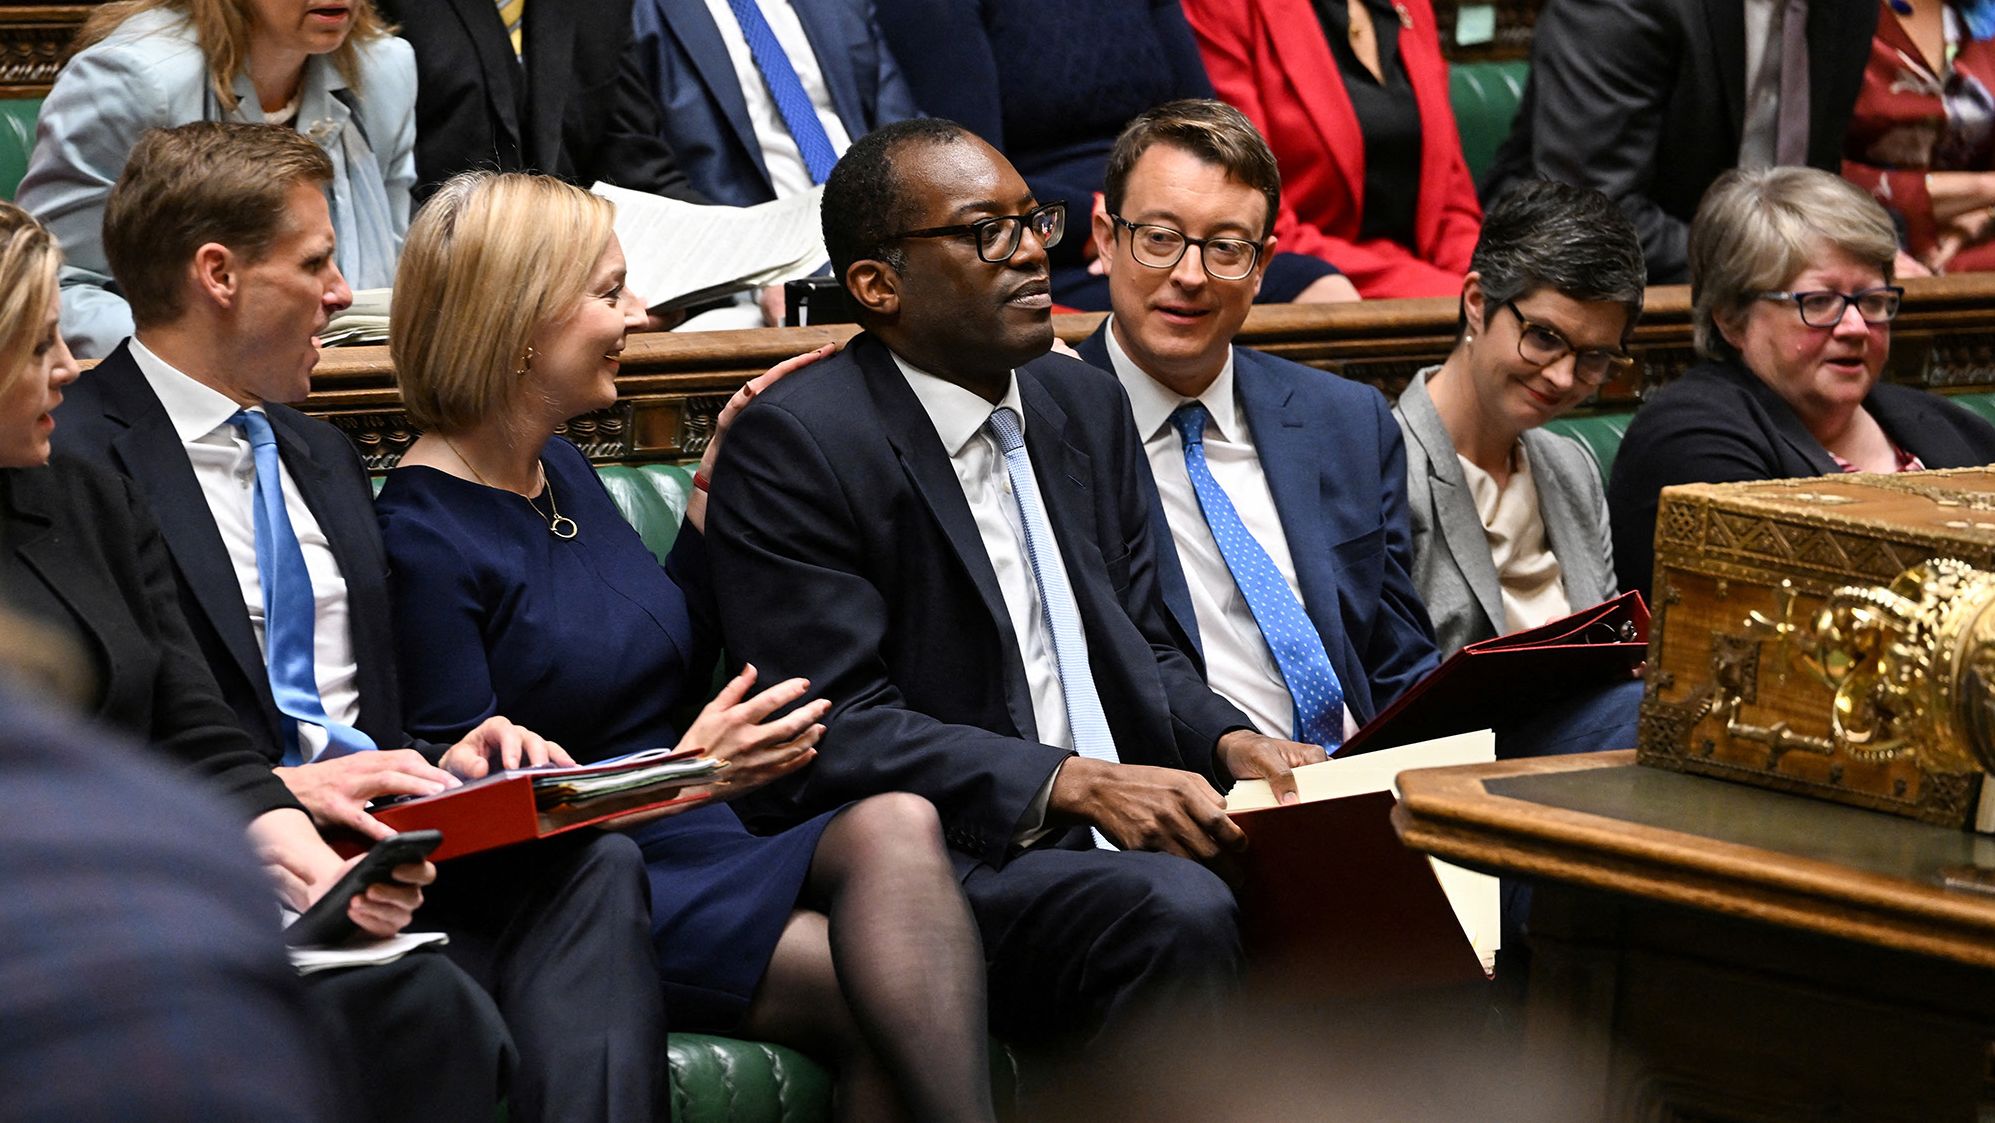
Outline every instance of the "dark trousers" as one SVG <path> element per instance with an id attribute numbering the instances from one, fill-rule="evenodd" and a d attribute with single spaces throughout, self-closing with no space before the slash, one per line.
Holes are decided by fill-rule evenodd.
<path id="1" fill-rule="evenodd" d="M 303 977 L 307 1005 L 314 1016 L 341 1099 L 334 1117 L 375 1123 L 492 1120 L 514 1057 L 510 1037 L 490 997 L 444 956 L 423 949 L 391 964 L 319 972 Z"/>
<path id="2" fill-rule="evenodd" d="M 1242 955 L 1235 898 L 1221 879 L 1193 861 L 1157 853 L 1096 850 L 1040 849 L 1017 855 L 1000 868 L 974 865 L 961 883 L 981 931 L 989 973 L 989 1002 L 993 1032 L 1005 1041 L 1028 1048 L 1063 1049 L 1097 1040 L 1119 1044 L 1142 1035 L 1143 1024 L 1169 1024 L 1180 1035 L 1210 1023 L 1240 975 Z"/>
<path id="3" fill-rule="evenodd" d="M 667 1117 L 666 1022 L 650 934 L 648 889 L 639 848 L 622 834 L 583 831 L 443 863 L 413 927 L 449 933 L 445 954 L 491 994 L 511 1033 L 520 1057 L 509 1091 L 510 1117 L 519 1123 L 548 1123 L 555 1120 L 648 1122 Z"/>

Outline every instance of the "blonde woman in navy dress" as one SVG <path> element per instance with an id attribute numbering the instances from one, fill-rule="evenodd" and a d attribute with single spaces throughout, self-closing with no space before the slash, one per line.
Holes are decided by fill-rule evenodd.
<path id="1" fill-rule="evenodd" d="M 618 357 L 645 308 L 626 288 L 610 203 L 550 177 L 472 172 L 448 181 L 412 224 L 395 287 L 391 346 L 406 409 L 423 434 L 389 476 L 377 504 L 390 564 L 410 729 L 427 738 L 463 730 L 500 711 L 543 731 L 583 760 L 671 744 L 699 745 L 731 761 L 722 800 L 809 763 L 827 701 L 803 702 L 810 684 L 797 679 L 760 688 L 747 667 L 682 730 L 675 719 L 703 697 L 719 648 L 704 546 L 705 492 L 695 489 L 668 561 L 661 567 L 619 513 L 580 450 L 554 433 L 565 420 L 615 403 Z M 719 1031 L 799 1046 L 835 1067 L 841 1119 L 991 1119 L 981 948 L 929 803 L 897 793 L 860 801 L 771 837 L 756 837 L 719 801 L 630 828 L 647 857 L 661 976 L 674 1028 Z M 701 467 L 710 473 L 728 422 L 753 393 L 752 384 L 725 411 Z M 798 642 L 809 642 L 809 622 L 798 621 Z"/>

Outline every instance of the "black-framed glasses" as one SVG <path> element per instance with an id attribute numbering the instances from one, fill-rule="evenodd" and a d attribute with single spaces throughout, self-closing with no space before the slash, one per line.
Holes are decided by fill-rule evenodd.
<path id="1" fill-rule="evenodd" d="M 1587 385 L 1598 386 L 1633 369 L 1635 359 L 1622 350 L 1598 348 L 1576 349 L 1562 332 L 1529 319 L 1518 309 L 1513 301 L 1505 301 L 1503 305 L 1519 320 L 1518 354 L 1524 360 L 1540 367 L 1549 366 L 1568 355 L 1574 356 L 1574 377 Z"/>
<path id="2" fill-rule="evenodd" d="M 1872 325 L 1889 324 L 1897 315 L 1901 306 L 1904 290 L 1902 286 L 1886 285 L 1868 288 L 1852 293 L 1824 290 L 1794 292 L 1782 291 L 1767 291 L 1756 294 L 1758 299 L 1791 302 L 1795 305 L 1804 324 L 1818 328 L 1831 328 L 1840 322 L 1849 306 L 1854 305 L 1865 322 Z"/>
<path id="3" fill-rule="evenodd" d="M 1000 264 L 1010 260 L 1022 241 L 1022 231 L 1029 225 L 1044 247 L 1050 249 L 1059 243 L 1064 233 L 1066 214 L 1066 203 L 1051 201 L 1024 214 L 995 216 L 969 223 L 907 231 L 892 235 L 888 239 L 970 236 L 974 238 L 979 258 L 986 263 Z"/>
<path id="4" fill-rule="evenodd" d="M 1109 216 L 1117 226 L 1130 231 L 1132 255 L 1139 264 L 1158 269 L 1174 268 L 1190 246 L 1199 246 L 1202 266 L 1212 279 L 1228 281 L 1244 279 L 1252 273 L 1262 249 L 1261 244 L 1252 240 L 1228 237 L 1191 238 L 1181 231 L 1162 225 L 1132 223 L 1112 212 Z"/>

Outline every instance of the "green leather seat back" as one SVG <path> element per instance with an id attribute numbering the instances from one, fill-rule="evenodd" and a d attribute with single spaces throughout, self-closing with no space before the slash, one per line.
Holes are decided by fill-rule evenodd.
<path id="1" fill-rule="evenodd" d="M 1995 425 L 1995 392 L 1974 392 L 1947 396 L 1950 401 L 1967 409 Z"/>
<path id="2" fill-rule="evenodd" d="M 1480 181 L 1510 129 L 1521 99 L 1529 69 L 1528 59 L 1454 63 L 1450 68 L 1450 96 L 1465 159 L 1472 178 Z"/>
<path id="3" fill-rule="evenodd" d="M 1633 415 L 1632 411 L 1587 416 L 1557 418 L 1545 424 L 1545 429 L 1580 441 L 1593 455 L 1599 466 L 1603 483 L 1609 478 L 1616 453 Z"/>
<path id="4" fill-rule="evenodd" d="M 638 531 L 646 546 L 662 564 L 672 545 L 684 515 L 692 487 L 692 465 L 651 464 L 599 466 L 599 473 L 604 485 L 624 516 Z"/>
<path id="5" fill-rule="evenodd" d="M 35 141 L 37 117 L 42 104 L 42 98 L 0 99 L 0 195 L 11 202 L 28 166 L 28 161 Z"/>
<path id="6" fill-rule="evenodd" d="M 668 1039 L 672 1088 L 672 1118 L 679 1123 L 749 1123 L 754 1120 L 775 1123 L 826 1123 L 831 1117 L 831 1078 L 825 1069 L 802 1054 L 783 1046 L 700 1034 L 672 1033 Z"/>

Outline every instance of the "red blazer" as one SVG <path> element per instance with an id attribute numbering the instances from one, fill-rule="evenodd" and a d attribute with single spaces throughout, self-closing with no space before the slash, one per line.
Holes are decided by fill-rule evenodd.
<path id="1" fill-rule="evenodd" d="M 1182 0 L 1218 96 L 1243 111 L 1264 132 L 1283 174 L 1282 208 L 1275 229 L 1282 250 L 1319 256 L 1343 269 L 1366 299 L 1458 295 L 1480 229 L 1481 213 L 1462 152 L 1450 101 L 1448 76 L 1430 0 L 1400 0 L 1398 6 L 1412 25 L 1401 29 L 1397 44 L 1418 106 L 1422 132 L 1422 164 L 1413 248 L 1383 239 L 1358 241 L 1365 179 L 1363 135 L 1311 0 Z"/>

